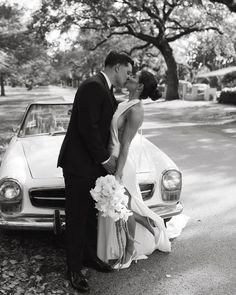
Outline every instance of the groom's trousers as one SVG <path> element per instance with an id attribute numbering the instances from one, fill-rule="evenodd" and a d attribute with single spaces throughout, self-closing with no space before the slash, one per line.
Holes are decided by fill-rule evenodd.
<path id="1" fill-rule="evenodd" d="M 66 224 L 66 246 L 67 266 L 70 271 L 78 272 L 82 269 L 84 260 L 94 260 L 97 256 L 97 211 L 95 208 L 95 203 L 89 192 L 95 185 L 95 179 L 83 178 L 63 171 L 65 182 L 65 188 L 66 200 L 65 204 Z"/>

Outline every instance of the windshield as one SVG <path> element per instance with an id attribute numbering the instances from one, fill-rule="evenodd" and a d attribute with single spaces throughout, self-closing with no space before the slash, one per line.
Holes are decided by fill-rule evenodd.
<path id="1" fill-rule="evenodd" d="M 51 133 L 51 134 L 60 133 L 65 133 L 68 127 L 69 122 L 72 108 L 72 104 L 36 104 L 30 106 L 20 130 L 19 135 L 22 137 L 26 136 L 39 135 Z"/>

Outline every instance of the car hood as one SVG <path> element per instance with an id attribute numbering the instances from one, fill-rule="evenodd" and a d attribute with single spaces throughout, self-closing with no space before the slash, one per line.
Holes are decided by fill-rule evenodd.
<path id="1" fill-rule="evenodd" d="M 62 169 L 57 167 L 57 161 L 62 141 L 65 136 L 52 136 L 49 135 L 45 136 L 38 136 L 23 138 L 21 140 L 25 156 L 32 178 L 53 178 L 62 177 Z"/>
<path id="2" fill-rule="evenodd" d="M 54 136 L 46 135 L 44 136 L 34 136 L 25 138 L 21 138 L 22 145 L 28 167 L 31 174 L 32 178 L 57 178 L 62 177 L 62 169 L 57 167 L 57 161 L 62 141 L 65 136 L 59 135 Z M 145 179 L 156 179 L 158 173 L 160 173 L 169 168 L 177 168 L 173 161 L 164 153 L 144 137 L 141 137 L 137 134 L 133 140 L 130 149 L 130 156 L 135 163 L 137 174 L 141 177 L 140 181 L 145 181 Z"/>

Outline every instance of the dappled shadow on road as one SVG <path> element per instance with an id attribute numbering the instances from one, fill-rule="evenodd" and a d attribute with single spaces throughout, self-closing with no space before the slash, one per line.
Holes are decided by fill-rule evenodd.
<path id="1" fill-rule="evenodd" d="M 148 121 L 155 128 L 157 128 L 163 124 L 172 124 L 176 123 L 181 124 L 205 124 L 206 122 L 211 123 L 218 123 L 227 120 L 236 120 L 236 106 L 224 105 L 219 104 L 214 102 L 196 102 L 178 101 L 169 102 L 155 103 L 145 105 L 145 121 Z"/>
<path id="2" fill-rule="evenodd" d="M 169 266 L 164 273 L 173 273 L 171 279 L 162 278 L 157 281 L 158 286 L 146 294 L 179 294 L 183 295 L 198 294 L 235 294 L 236 286 L 233 276 L 236 270 L 235 262 L 236 258 L 235 230 L 236 218 L 235 212 L 236 208 L 236 174 L 235 170 L 236 164 L 236 123 L 216 126 L 204 126 L 145 129 L 144 134 L 176 162 L 183 174 L 183 189 L 181 200 L 184 205 L 184 213 L 190 216 L 190 220 L 182 235 L 173 243 L 179 250 L 167 256 L 160 256 L 161 265 Z"/>
<path id="3" fill-rule="evenodd" d="M 181 200 L 184 204 L 186 214 L 196 219 L 205 219 L 207 214 L 208 217 L 220 214 L 227 214 L 229 219 L 229 212 L 233 212 L 232 206 L 235 211 L 236 203 L 232 203 L 232 198 L 236 193 L 235 169 L 236 165 L 236 144 L 235 133 L 225 133 L 225 130 L 236 130 L 230 125 L 216 126 L 169 128 L 144 130 L 144 134 L 160 148 L 172 158 L 179 167 L 183 174 L 183 190 Z"/>
<path id="4" fill-rule="evenodd" d="M 107 276 L 103 274 L 95 274 L 92 281 L 92 286 L 97 292 L 93 294 L 102 294 L 106 295 L 111 294 L 121 295 L 126 294 L 146 294 L 150 295 L 157 294 L 171 295 L 175 294 L 180 295 L 198 295 L 213 294 L 217 295 L 226 294 L 230 295 L 234 293 L 236 286 L 234 276 L 236 269 L 235 262 L 235 251 L 234 236 L 232 232 L 222 231 L 215 235 L 213 230 L 209 232 L 207 226 L 202 224 L 197 223 L 190 228 L 186 228 L 180 237 L 175 240 L 172 244 L 172 253 L 168 254 L 162 253 L 157 251 L 150 256 L 148 260 L 144 260 L 132 265 L 130 269 L 123 270 L 113 275 L 113 282 L 111 275 Z M 228 226 L 223 222 L 218 226 L 223 227 Z"/>

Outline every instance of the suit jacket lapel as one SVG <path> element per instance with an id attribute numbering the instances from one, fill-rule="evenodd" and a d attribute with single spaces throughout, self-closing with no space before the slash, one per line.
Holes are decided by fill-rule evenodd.
<path id="1" fill-rule="evenodd" d="M 106 90 L 110 101 L 112 105 L 112 106 L 114 113 L 116 109 L 118 104 L 116 99 L 112 93 L 111 92 L 109 88 L 106 80 L 103 74 L 102 73 L 98 73 L 98 76 L 101 80 Z"/>

